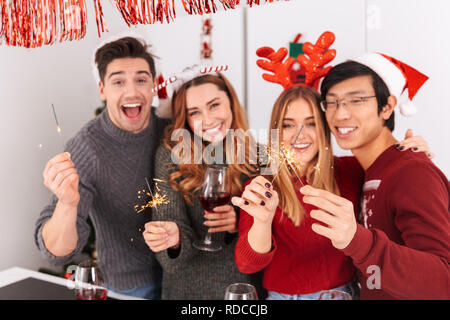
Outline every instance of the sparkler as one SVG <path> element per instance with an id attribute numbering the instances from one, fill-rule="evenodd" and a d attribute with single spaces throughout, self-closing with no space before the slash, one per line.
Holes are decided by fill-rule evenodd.
<path id="1" fill-rule="evenodd" d="M 296 168 L 297 164 L 295 156 L 295 153 L 291 150 L 288 149 L 282 144 L 279 149 L 279 152 L 275 152 L 272 148 L 266 147 L 267 151 L 267 156 L 270 160 L 271 161 L 275 161 L 277 157 L 279 161 L 279 165 L 280 163 L 282 167 L 284 165 L 291 167 L 290 168 L 294 173 L 302 185 L 303 187 L 304 185 L 297 173 Z M 279 173 L 279 170 L 273 177 L 271 181 L 272 185 L 274 180 L 275 180 Z M 299 134 L 297 136 L 300 134 L 301 130 L 300 128 Z M 278 157 L 273 156 L 275 155 Z"/>
<path id="2" fill-rule="evenodd" d="M 167 198 L 167 195 L 162 195 L 160 194 L 161 190 L 159 188 L 157 183 L 155 183 L 156 191 L 154 195 L 151 189 L 147 178 L 145 178 L 145 179 L 149 192 L 146 194 L 152 198 L 145 204 L 143 205 L 135 205 L 134 208 L 137 213 L 139 213 L 143 211 L 147 208 L 155 208 L 155 210 L 157 210 L 157 206 L 164 205 L 162 204 L 167 204 L 170 202 Z M 162 180 L 156 179 L 152 179 L 156 182 L 165 182 Z M 145 190 L 141 191 L 145 194 Z M 142 193 L 140 191 L 139 190 L 138 194 Z"/>
<path id="3" fill-rule="evenodd" d="M 290 144 L 293 145 L 294 145 L 298 138 L 304 126 L 303 123 L 298 133 L 293 141 L 294 142 Z"/>
<path id="4" fill-rule="evenodd" d="M 280 149 L 281 154 L 282 153 L 284 160 L 283 162 L 288 164 L 291 169 L 295 174 L 297 178 L 303 186 L 305 186 L 304 185 L 297 173 L 296 168 L 295 168 L 297 164 L 295 159 L 295 155 L 289 150 L 282 150 L 286 148 L 283 145 Z"/>
<path id="5" fill-rule="evenodd" d="M 52 102 L 52 108 L 55 120 L 57 126 L 56 128 L 61 140 L 62 148 L 64 151 L 64 142 L 61 132 L 61 128 L 57 118 L 55 108 Z"/>

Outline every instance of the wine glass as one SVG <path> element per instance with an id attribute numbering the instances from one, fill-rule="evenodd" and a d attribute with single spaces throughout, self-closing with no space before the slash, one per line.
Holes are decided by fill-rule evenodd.
<path id="1" fill-rule="evenodd" d="M 319 297 L 319 300 L 352 300 L 352 298 L 350 294 L 346 292 L 338 290 L 326 290 L 322 292 Z"/>
<path id="2" fill-rule="evenodd" d="M 75 273 L 75 291 L 77 300 L 106 300 L 107 296 L 107 290 L 104 284 L 103 278 L 96 261 L 92 260 L 87 260 L 80 263 L 77 267 Z"/>
<path id="3" fill-rule="evenodd" d="M 235 283 L 230 285 L 226 288 L 224 300 L 258 300 L 256 289 L 253 285 L 245 283 Z"/>
<path id="4" fill-rule="evenodd" d="M 212 212 L 215 207 L 224 205 L 229 203 L 231 196 L 231 183 L 228 168 L 225 166 L 217 166 L 215 167 L 207 167 L 205 174 L 205 180 L 199 194 L 199 200 L 204 210 Z M 205 251 L 218 251 L 222 249 L 221 244 L 211 241 L 211 233 L 207 232 L 205 239 L 194 241 L 193 246 L 198 249 Z"/>

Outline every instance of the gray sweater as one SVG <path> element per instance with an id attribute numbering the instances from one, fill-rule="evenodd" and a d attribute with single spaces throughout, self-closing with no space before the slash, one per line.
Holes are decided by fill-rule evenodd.
<path id="1" fill-rule="evenodd" d="M 106 111 L 88 123 L 67 143 L 66 150 L 70 153 L 80 178 L 79 186 L 80 198 L 77 222 L 78 242 L 77 247 L 70 255 L 63 257 L 55 257 L 45 247 L 41 234 L 43 225 L 52 215 L 58 199 L 52 194 L 50 203 L 42 211 L 35 226 L 35 242 L 46 260 L 55 265 L 63 265 L 72 261 L 82 250 L 88 239 L 90 228 L 86 221 L 89 215 L 95 230 L 99 265 L 106 279 L 107 285 L 119 289 L 134 288 L 159 282 L 161 278 L 161 269 L 142 237 L 145 223 L 151 220 L 151 213 L 149 209 L 140 213 L 135 213 L 134 206 L 139 203 L 138 191 L 147 190 L 145 177 L 152 181 L 154 170 L 154 155 L 167 121 L 156 117 L 153 107 L 150 124 L 143 132 L 135 134 L 121 130 L 112 123 Z"/>
<path id="2" fill-rule="evenodd" d="M 168 196 L 169 204 L 158 206 L 157 210 L 153 209 L 153 221 L 175 221 L 182 232 L 181 247 L 177 250 L 169 249 L 155 254 L 163 269 L 162 299 L 178 300 L 183 299 L 206 300 L 223 300 L 226 287 L 230 284 L 238 282 L 252 283 L 257 287 L 260 298 L 264 297 L 262 292 L 261 277 L 262 273 L 251 275 L 240 273 L 235 265 L 234 250 L 239 235 L 226 232 L 212 233 L 212 240 L 221 243 L 223 249 L 216 252 L 210 252 L 200 251 L 191 245 L 195 240 L 204 238 L 208 228 L 204 224 L 204 210 L 196 196 L 191 206 L 187 205 L 181 194 L 171 188 L 168 183 L 158 183 L 160 190 Z M 155 165 L 155 177 L 169 182 L 169 175 L 175 168 L 169 151 L 164 145 L 160 145 L 156 152 Z"/>

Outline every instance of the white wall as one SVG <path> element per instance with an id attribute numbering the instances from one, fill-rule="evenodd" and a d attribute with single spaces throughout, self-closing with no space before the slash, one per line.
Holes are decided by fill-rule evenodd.
<path id="1" fill-rule="evenodd" d="M 364 30 L 364 0 L 326 0 L 314 4 L 301 0 L 293 0 L 247 9 L 247 68 L 244 64 L 244 10 L 220 12 L 212 16 L 214 60 L 215 64 L 230 64 L 231 70 L 225 73 L 234 85 L 242 101 L 247 100 L 251 126 L 256 129 L 267 127 L 272 104 L 282 89 L 261 79 L 262 71 L 256 67 L 256 48 L 265 45 L 274 47 L 287 46 L 297 33 L 303 33 L 303 40 L 312 42 L 325 30 L 333 31 L 336 35 L 334 47 L 339 51 L 335 63 L 363 52 L 365 48 L 386 52 L 406 61 L 431 77 L 417 96 L 416 101 L 420 111 L 416 118 L 406 119 L 398 115 L 396 135 L 400 137 L 409 126 L 426 138 L 436 156 L 435 162 L 449 177 L 450 173 L 449 130 L 445 123 L 450 111 L 445 93 L 450 86 L 449 64 L 444 55 L 449 48 L 450 3 L 444 0 L 434 0 L 431 7 L 426 0 L 368 0 L 368 4 L 377 4 L 380 11 L 379 29 Z M 0 186 L 2 209 L 0 215 L 0 270 L 16 265 L 34 269 L 47 265 L 40 257 L 33 240 L 34 224 L 39 213 L 48 200 L 50 194 L 42 184 L 42 171 L 47 161 L 62 149 L 51 109 L 51 102 L 55 105 L 65 141 L 74 134 L 93 116 L 94 109 L 101 104 L 92 72 L 91 61 L 95 47 L 106 38 L 129 30 L 119 14 L 107 0 L 103 7 L 110 32 L 98 39 L 92 2 L 87 0 L 89 20 L 87 36 L 82 41 L 66 42 L 36 49 L 29 49 L 0 46 L 0 101 L 2 113 L 0 128 L 0 144 L 3 148 L 0 164 L 0 174 L 3 182 Z M 175 74 L 186 66 L 199 62 L 201 18 L 184 14 L 179 7 L 176 21 L 169 24 L 138 27 L 131 29 L 154 45 L 154 52 L 161 57 L 160 65 L 165 75 Z M 244 83 L 246 70 L 248 81 Z M 245 97 L 245 86 L 249 89 Z"/>
<path id="2" fill-rule="evenodd" d="M 372 25 L 376 28 L 368 28 L 368 50 L 382 52 L 402 60 L 424 73 L 430 78 L 419 91 L 414 99 L 414 103 L 418 108 L 419 112 L 415 116 L 407 118 L 396 112 L 396 127 L 394 134 L 398 139 L 402 139 L 407 129 L 411 128 L 415 134 L 423 136 L 436 156 L 433 161 L 450 179 L 450 128 L 448 124 L 450 117 L 450 101 L 447 97 L 450 87 L 450 62 L 449 58 L 450 46 L 450 2 L 445 0 L 426 1 L 422 0 L 369 0 L 368 4 L 374 8 L 373 12 L 379 12 L 379 18 L 374 14 L 372 19 L 380 21 Z"/>
<path id="3" fill-rule="evenodd" d="M 364 27 L 364 2 L 359 0 L 346 0 L 344 5 L 337 5 L 337 1 L 331 0 L 321 1 L 295 1 L 280 3 L 271 6 L 255 7 L 248 11 L 248 51 L 247 55 L 248 63 L 247 69 L 248 73 L 248 109 L 251 128 L 256 130 L 268 127 L 273 104 L 283 89 L 280 85 L 267 82 L 261 78 L 265 72 L 256 65 L 256 50 L 264 45 L 277 50 L 281 47 L 288 47 L 298 33 L 302 34 L 300 42 L 310 42 L 314 44 L 320 35 L 325 31 L 332 31 L 337 38 L 331 47 L 337 49 L 337 57 L 332 61 L 335 65 L 349 57 L 357 55 L 364 50 L 365 31 Z M 261 142 L 267 141 L 264 136 L 258 136 Z"/>

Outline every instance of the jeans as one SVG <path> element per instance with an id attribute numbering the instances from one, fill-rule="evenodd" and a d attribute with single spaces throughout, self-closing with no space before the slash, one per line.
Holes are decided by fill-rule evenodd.
<path id="1" fill-rule="evenodd" d="M 141 287 L 125 289 L 120 289 L 120 290 L 112 288 L 113 287 L 108 287 L 108 290 L 120 294 L 136 297 L 152 300 L 160 300 L 161 298 L 161 285 L 162 284 L 159 283 L 155 284 Z"/>
<path id="2" fill-rule="evenodd" d="M 284 294 L 273 291 L 268 291 L 268 295 L 267 300 L 318 300 L 322 292 L 327 290 L 322 290 L 324 291 L 319 291 L 314 293 L 306 294 L 300 294 L 296 295 Z M 337 290 L 346 292 L 351 295 L 353 300 L 359 300 L 360 289 L 356 280 L 354 280 L 344 285 L 330 290 Z"/>

